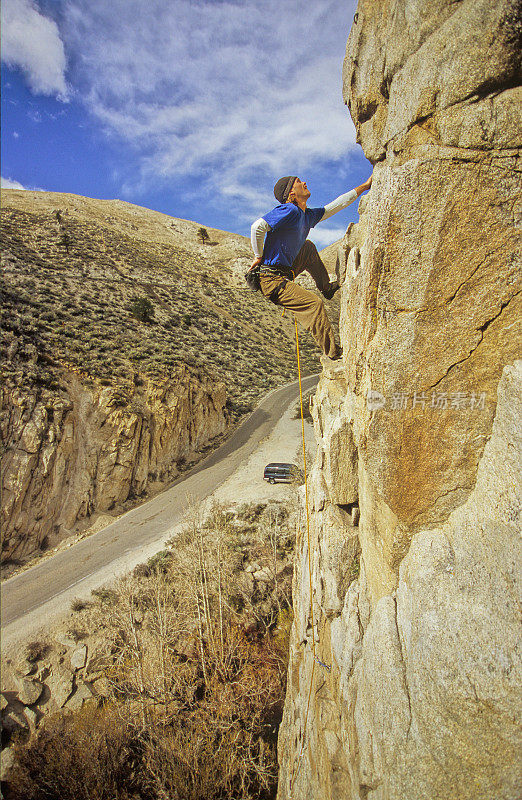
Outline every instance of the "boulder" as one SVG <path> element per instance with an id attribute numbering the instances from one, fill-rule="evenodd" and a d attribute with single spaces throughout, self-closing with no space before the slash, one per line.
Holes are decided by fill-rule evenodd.
<path id="1" fill-rule="evenodd" d="M 258 582 L 265 583 L 269 583 L 274 580 L 271 572 L 268 568 L 263 568 L 253 573 L 253 579 Z"/>
<path id="2" fill-rule="evenodd" d="M 71 668 L 75 670 L 80 670 L 85 666 L 87 658 L 87 647 L 85 644 L 81 644 L 74 649 L 70 656 L 70 660 Z"/>
<path id="3" fill-rule="evenodd" d="M 85 683 L 80 683 L 72 695 L 67 701 L 65 705 L 66 708 L 73 711 L 79 710 L 83 705 L 85 701 L 91 700 L 94 696 L 93 690 L 89 684 Z"/>
<path id="4" fill-rule="evenodd" d="M 47 684 L 50 690 L 52 699 L 56 704 L 60 708 L 64 706 L 73 691 L 74 679 L 74 674 L 68 670 L 61 668 L 57 668 L 53 670 L 52 675 L 48 677 Z"/>
<path id="5" fill-rule="evenodd" d="M 33 731 L 36 729 L 38 721 L 38 716 L 35 710 L 27 707 L 24 711 L 24 715 L 28 721 L 30 729 Z"/>
<path id="6" fill-rule="evenodd" d="M 21 730 L 28 730 L 29 726 L 29 722 L 20 706 L 17 708 L 11 708 L 7 714 L 2 718 L 2 726 L 8 733 L 12 734 Z"/>
<path id="7" fill-rule="evenodd" d="M 11 769 L 15 762 L 14 748 L 10 747 L 6 747 L 1 750 L 0 757 L 0 779 L 2 782 L 6 781 L 10 769 Z"/>
<path id="8" fill-rule="evenodd" d="M 251 600 L 255 590 L 255 584 L 254 579 L 251 572 L 244 572 L 239 575 L 238 583 L 239 581 L 239 587 L 244 594 Z"/>
<path id="9" fill-rule="evenodd" d="M 30 661 L 26 659 L 22 659 L 16 663 L 15 670 L 18 676 L 25 677 L 32 675 L 36 672 L 37 668 L 37 663 Z"/>
<path id="10" fill-rule="evenodd" d="M 55 638 L 58 643 L 67 648 L 72 648 L 76 647 L 77 643 L 75 639 L 71 635 L 65 634 L 58 634 Z"/>
<path id="11" fill-rule="evenodd" d="M 18 691 L 18 697 L 21 703 L 22 703 L 26 706 L 30 706 L 37 702 L 43 691 L 43 684 L 39 681 L 35 679 L 17 679 Z"/>

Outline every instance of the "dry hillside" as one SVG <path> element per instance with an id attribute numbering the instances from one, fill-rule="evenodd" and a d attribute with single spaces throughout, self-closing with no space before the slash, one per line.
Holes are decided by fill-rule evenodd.
<path id="1" fill-rule="evenodd" d="M 292 378 L 295 371 L 291 320 L 282 320 L 260 295 L 249 293 L 242 278 L 252 256 L 247 238 L 208 228 L 209 242 L 204 245 L 198 236 L 200 225 L 118 201 L 103 201 L 63 194 L 2 190 L 5 298 L 4 329 L 10 342 L 9 331 L 24 345 L 33 344 L 40 355 L 77 367 L 90 378 L 113 381 L 129 380 L 137 370 L 156 377 L 167 375 L 178 364 L 205 369 L 226 383 L 232 409 L 255 399 L 263 389 Z M 142 324 L 129 309 L 134 299 L 147 298 L 152 304 L 153 321 Z M 302 341 L 306 367 L 315 371 L 318 367 L 311 341 Z M 19 364 L 14 358 L 6 368 L 6 385 L 18 385 Z M 33 371 L 24 369 L 24 380 L 30 379 Z"/>
<path id="2" fill-rule="evenodd" d="M 92 522 L 96 514 L 108 511 L 114 514 L 165 485 L 249 411 L 263 393 L 296 377 L 293 321 L 246 287 L 243 275 L 251 260 L 250 242 L 244 237 L 208 228 L 205 243 L 199 233 L 203 226 L 116 200 L 103 201 L 66 194 L 2 190 L 3 269 L 3 467 L 4 559 L 14 564 Z M 307 335 L 300 338 L 302 362 L 305 373 L 317 371 L 319 364 L 314 341 Z"/>

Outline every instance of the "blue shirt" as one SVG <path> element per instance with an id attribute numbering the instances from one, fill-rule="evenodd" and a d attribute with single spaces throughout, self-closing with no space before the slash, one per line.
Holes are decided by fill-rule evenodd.
<path id="1" fill-rule="evenodd" d="M 315 226 L 322 218 L 325 211 L 325 207 L 315 208 L 307 208 L 304 212 L 293 203 L 285 203 L 277 206 L 263 217 L 271 229 L 266 236 L 263 252 L 263 264 L 270 266 L 277 266 L 291 267 L 306 239 L 311 228 Z"/>

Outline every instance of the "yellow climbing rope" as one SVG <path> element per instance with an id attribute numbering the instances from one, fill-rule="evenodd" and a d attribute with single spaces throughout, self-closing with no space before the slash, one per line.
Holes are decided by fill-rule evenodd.
<path id="1" fill-rule="evenodd" d="M 301 420 L 305 487 L 305 498 L 307 529 L 308 566 L 309 578 L 310 604 L 310 612 L 312 631 L 312 652 L 313 656 L 312 665 L 312 670 L 310 678 L 310 685 L 302 734 L 302 741 L 297 763 L 290 780 L 290 791 L 292 794 L 292 789 L 299 770 L 304 752 L 304 748 L 306 739 L 306 732 L 315 668 L 317 658 L 315 650 L 315 629 L 313 607 L 311 558 L 310 527 L 308 495 L 304 422 L 302 390 L 299 343 L 297 321 L 294 314 L 299 385 Z"/>

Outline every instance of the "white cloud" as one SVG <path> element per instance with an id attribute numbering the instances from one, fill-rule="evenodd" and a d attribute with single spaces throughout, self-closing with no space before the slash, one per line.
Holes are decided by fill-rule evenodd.
<path id="1" fill-rule="evenodd" d="M 346 231 L 346 227 L 333 229 L 319 226 L 311 229 L 308 238 L 312 240 L 319 248 L 323 248 L 343 238 Z"/>
<path id="2" fill-rule="evenodd" d="M 126 195 L 148 190 L 157 183 L 184 184 L 187 174 L 193 178 L 194 193 L 204 193 L 206 201 L 213 196 L 239 210 L 274 201 L 268 189 L 279 174 L 304 172 L 312 165 L 341 161 L 355 146 L 355 131 L 341 98 L 341 66 L 355 2 L 324 0 L 318 4 L 305 4 L 300 0 L 191 0 L 159 0 L 146 6 L 142 0 L 69 0 L 63 6 L 62 35 L 71 53 L 71 77 L 92 113 L 96 115 L 109 135 L 123 138 L 135 148 L 141 164 L 139 174 L 123 177 Z"/>
<path id="3" fill-rule="evenodd" d="M 24 187 L 20 182 L 1 176 L 1 188 L 33 191 L 46 191 L 36 187 Z"/>
<path id="4" fill-rule="evenodd" d="M 21 184 L 17 181 L 12 180 L 7 178 L 1 177 L 1 188 L 12 189 L 25 190 L 26 188 Z"/>
<path id="5" fill-rule="evenodd" d="M 2 38 L 1 42 L 2 60 L 10 66 L 19 67 L 24 73 L 30 88 L 35 94 L 56 95 L 62 100 L 66 100 L 68 93 L 65 77 L 66 60 L 63 43 L 56 23 L 51 19 L 42 15 L 33 0 L 2 0 Z"/>

